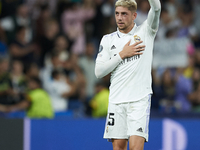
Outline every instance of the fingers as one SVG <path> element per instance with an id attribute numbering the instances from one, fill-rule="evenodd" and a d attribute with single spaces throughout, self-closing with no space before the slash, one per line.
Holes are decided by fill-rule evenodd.
<path id="1" fill-rule="evenodd" d="M 145 45 L 139 45 L 134 48 L 136 49 L 142 49 L 146 47 Z"/>
<path id="2" fill-rule="evenodd" d="M 144 53 L 143 52 L 145 49 L 145 45 L 139 45 L 141 46 L 137 46 L 137 47 L 134 51 L 138 54 L 140 55 Z"/>
<path id="3" fill-rule="evenodd" d="M 139 49 L 141 50 L 135 50 L 135 53 L 140 55 L 143 54 L 144 49 Z"/>
<path id="4" fill-rule="evenodd" d="M 137 52 L 146 50 L 144 49 L 146 48 L 144 48 L 139 48 L 134 50 Z"/>
<path id="5" fill-rule="evenodd" d="M 144 53 L 142 52 L 137 52 L 137 55 L 142 55 Z"/>
<path id="6" fill-rule="evenodd" d="M 128 41 L 126 45 L 129 46 L 131 41 L 131 40 L 130 38 L 129 43 Z"/>
<path id="7" fill-rule="evenodd" d="M 140 42 L 136 42 L 132 45 L 135 46 L 136 46 L 142 43 L 144 41 L 138 41 Z"/>

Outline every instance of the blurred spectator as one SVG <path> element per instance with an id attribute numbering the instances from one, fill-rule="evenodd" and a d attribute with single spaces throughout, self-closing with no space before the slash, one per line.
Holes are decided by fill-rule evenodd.
<path id="1" fill-rule="evenodd" d="M 84 75 L 83 72 L 78 64 L 78 56 L 76 55 L 70 55 L 69 59 L 64 63 L 64 69 L 67 76 L 68 74 L 69 79 L 75 84 L 76 88 L 76 93 L 72 96 L 69 98 L 82 101 L 84 101 L 86 100 L 86 80 Z"/>
<path id="2" fill-rule="evenodd" d="M 112 16 L 113 16 L 115 11 L 113 7 L 113 6 L 115 3 L 115 1 L 113 0 L 107 0 L 109 1 L 104 1 L 103 5 L 102 6 L 101 10 L 103 14 L 105 19 L 107 20 L 104 21 L 108 22 L 108 21 L 107 18 L 108 19 Z"/>
<path id="3" fill-rule="evenodd" d="M 193 1 L 194 13 L 194 24 L 197 30 L 198 30 L 198 34 L 200 34 L 200 25 L 199 27 L 200 21 L 200 15 L 199 17 L 200 11 L 200 1 L 199 0 L 195 0 Z M 198 41 L 195 41 L 195 43 L 196 47 L 200 47 L 200 37 L 198 37 Z"/>
<path id="4" fill-rule="evenodd" d="M 106 35 L 107 33 L 114 32 L 115 31 L 117 27 L 116 26 L 115 17 L 113 16 L 111 16 L 108 21 L 107 26 L 107 28 L 105 30 Z"/>
<path id="5" fill-rule="evenodd" d="M 52 105 L 55 112 L 67 111 L 68 109 L 68 101 L 70 96 L 74 94 L 76 88 L 62 72 L 58 70 L 53 70 L 52 75 L 52 81 L 49 85 L 48 92 L 50 95 L 52 101 Z"/>
<path id="6" fill-rule="evenodd" d="M 195 67 L 199 68 L 200 70 L 200 49 L 197 49 L 195 52 L 194 58 L 195 60 Z"/>
<path id="7" fill-rule="evenodd" d="M 54 45 L 54 41 L 56 37 L 59 33 L 59 27 L 58 23 L 55 19 L 51 19 L 45 22 L 45 27 L 44 36 L 42 36 L 39 40 L 39 44 L 41 48 L 40 57 L 40 61 L 39 63 L 40 67 L 44 67 L 44 65 L 45 55 L 53 49 Z"/>
<path id="8" fill-rule="evenodd" d="M 62 70 L 63 66 L 63 65 L 59 59 L 59 55 L 57 53 L 53 52 L 51 54 L 51 65 L 49 65 L 45 66 L 42 70 L 41 68 L 39 75 L 43 83 L 43 87 L 46 89 L 48 89 L 50 82 L 51 84 L 52 77 L 51 79 L 51 74 L 54 69 Z"/>
<path id="9" fill-rule="evenodd" d="M 33 78 L 29 79 L 28 84 L 29 91 L 27 94 L 27 95 L 26 99 L 21 102 L 17 104 L 8 106 L 2 105 L 0 105 L 0 111 L 7 112 L 12 112 L 22 110 L 27 110 L 27 116 L 31 118 L 52 118 L 54 117 L 54 113 L 52 107 L 50 98 L 48 94 L 42 89 L 41 88 L 41 81 L 38 79 L 40 78 L 32 77 Z"/>
<path id="10" fill-rule="evenodd" d="M 164 4 L 164 6 L 167 10 L 169 13 L 170 18 L 174 19 L 173 20 L 177 19 L 177 13 L 178 7 L 177 7 L 179 3 L 178 4 L 176 0 L 166 0 Z"/>
<path id="11" fill-rule="evenodd" d="M 197 32 L 198 34 L 196 27 L 194 25 L 194 13 L 193 8 L 191 4 L 191 3 L 187 4 L 186 4 L 182 6 L 179 10 L 179 17 L 181 21 L 181 25 L 177 33 L 177 36 L 180 37 L 185 37 L 183 36 L 189 37 L 193 40 L 197 39 Z"/>
<path id="12" fill-rule="evenodd" d="M 32 77 L 39 77 L 40 75 L 40 70 L 37 64 L 35 63 L 31 63 L 25 70 L 26 80 L 30 79 Z"/>
<path id="13" fill-rule="evenodd" d="M 51 58 L 50 54 L 52 53 L 56 53 L 58 55 L 59 59 L 61 62 L 62 63 L 63 63 L 68 59 L 70 54 L 69 45 L 67 38 L 63 35 L 60 35 L 56 37 L 54 42 L 54 46 L 51 52 L 47 53 L 45 56 L 45 66 L 52 65 L 51 63 L 50 56 Z"/>
<path id="14" fill-rule="evenodd" d="M 195 58 L 194 60 L 195 53 L 188 55 L 188 65 L 185 69 L 183 74 L 184 74 L 185 77 L 191 79 L 192 77 L 192 75 L 194 71 L 195 65 Z"/>
<path id="15" fill-rule="evenodd" d="M 55 40 L 54 48 L 53 50 L 59 53 L 60 60 L 62 61 L 66 61 L 69 57 L 70 50 L 69 48 L 69 44 L 67 38 L 63 35 L 59 35 L 61 36 L 57 36 L 57 38 Z"/>
<path id="16" fill-rule="evenodd" d="M 106 117 L 107 113 L 108 106 L 109 92 L 109 91 L 105 85 L 101 82 L 100 82 L 95 85 L 95 93 L 96 93 L 92 99 L 89 104 L 91 108 L 92 116 L 97 118 L 102 117 Z"/>
<path id="17" fill-rule="evenodd" d="M 174 32 L 172 33 L 171 33 L 171 37 L 174 36 L 172 37 L 176 37 L 176 32 L 177 28 L 179 28 L 181 22 L 180 21 L 178 18 L 175 19 L 171 17 L 169 11 L 167 9 L 163 8 L 161 12 L 161 16 L 159 29 L 157 35 L 156 40 L 160 40 L 166 38 L 168 35 L 169 37 L 169 32 Z"/>
<path id="18" fill-rule="evenodd" d="M 55 14 L 57 1 L 53 0 L 25 0 L 25 3 L 29 9 L 30 10 L 32 19 L 35 20 L 38 18 L 41 13 L 42 9 L 41 11 L 41 7 L 46 6 L 48 6 L 49 11 L 51 15 L 54 15 Z"/>
<path id="19" fill-rule="evenodd" d="M 20 101 L 24 99 L 24 93 L 26 92 L 27 88 L 26 83 L 26 79 L 25 75 L 23 71 L 24 71 L 24 67 L 22 63 L 22 62 L 16 60 L 12 62 L 11 70 L 10 75 L 11 73 L 11 79 L 14 92 L 18 94 L 14 97 L 17 99 L 18 97 L 18 101 Z"/>
<path id="20" fill-rule="evenodd" d="M 137 18 L 136 17 L 135 21 L 137 25 L 141 25 L 141 23 L 143 23 L 147 18 L 148 12 L 150 8 L 150 6 L 148 2 L 149 1 L 143 0 L 142 1 L 138 1 L 139 5 L 138 3 Z"/>
<path id="21" fill-rule="evenodd" d="M 3 46 L 6 47 L 6 34 L 4 30 L 2 28 L 0 24 L 0 45 L 5 45 Z M 2 46 L 1 46 L 0 53 L 3 54 L 2 52 L 5 51 L 5 48 L 3 50 Z"/>
<path id="22" fill-rule="evenodd" d="M 160 88 L 161 88 L 160 95 L 161 95 L 160 97 L 160 101 L 161 111 L 169 113 L 175 112 L 173 111 L 177 108 L 174 107 L 178 107 L 180 106 L 176 106 L 175 101 L 175 79 L 173 74 L 171 70 L 170 69 L 166 69 L 161 77 Z"/>
<path id="23" fill-rule="evenodd" d="M 41 70 L 40 72 L 40 76 L 43 82 L 43 85 L 45 89 L 48 89 L 50 84 L 51 84 L 52 80 L 51 74 L 55 69 L 60 70 L 64 70 L 64 74 L 68 76 L 70 81 L 71 82 L 75 85 L 76 89 L 76 91 L 70 98 L 77 100 L 81 100 L 84 101 L 86 97 L 85 88 L 86 80 L 85 82 L 85 77 L 81 69 L 78 64 L 78 59 L 76 55 L 70 55 L 70 56 L 67 60 L 63 62 L 61 61 L 58 53 L 57 52 L 53 52 L 51 55 L 51 65 L 48 65 Z"/>
<path id="24" fill-rule="evenodd" d="M 35 35 L 36 40 L 37 40 L 44 36 L 45 34 L 45 29 L 46 25 L 45 27 L 46 21 L 47 23 L 49 19 L 50 20 L 52 16 L 51 15 L 48 5 L 44 5 L 40 6 L 40 8 L 41 10 L 39 15 L 35 22 L 36 22 L 35 27 L 36 32 Z"/>
<path id="25" fill-rule="evenodd" d="M 0 39 L 0 56 L 5 56 L 8 55 L 8 48 L 7 48 L 7 45 L 4 42 L 1 41 L 1 39 Z M 1 31 L 0 31 L 0 34 L 1 34 Z M 0 29 L 1 30 L 1 29 Z"/>
<path id="26" fill-rule="evenodd" d="M 178 111 L 183 112 L 187 112 L 191 111 L 191 104 L 188 98 L 190 93 L 192 92 L 192 83 L 190 78 L 186 78 L 183 74 L 184 69 L 182 68 L 178 68 L 176 72 L 176 77 L 175 77 L 176 82 L 175 87 L 175 100 L 177 104 L 178 102 L 179 106 Z"/>
<path id="27" fill-rule="evenodd" d="M 10 105 L 11 104 L 17 103 L 19 99 L 18 100 L 18 96 L 17 94 L 13 89 L 11 76 L 9 72 L 9 58 L 7 57 L 3 57 L 5 58 L 0 58 L 0 104 Z"/>
<path id="28" fill-rule="evenodd" d="M 26 42 L 30 42 L 31 41 L 33 36 L 32 29 L 32 21 L 30 17 L 29 16 L 29 11 L 28 7 L 24 4 L 18 5 L 16 13 L 11 16 L 6 17 L 1 19 L 1 27 L 6 31 L 7 35 L 7 40 L 8 44 L 12 41 L 14 36 L 16 32 L 18 27 L 20 26 L 24 26 L 25 27 L 24 36 Z"/>
<path id="29" fill-rule="evenodd" d="M 113 0 L 104 1 L 102 0 L 95 0 L 95 7 L 94 5 L 95 11 L 95 15 L 92 20 L 90 20 L 91 25 L 92 23 L 92 37 L 89 37 L 89 40 L 93 40 L 92 41 L 95 45 L 96 49 L 98 49 L 98 46 L 103 35 L 107 34 L 116 30 L 117 26 L 116 26 L 114 14 L 115 14 L 113 4 L 114 6 L 115 1 Z M 99 52 L 97 51 L 96 51 L 95 54 Z"/>
<path id="30" fill-rule="evenodd" d="M 103 28 L 103 32 L 104 34 L 108 34 L 110 31 L 110 29 L 112 33 L 113 32 L 116 30 L 115 20 L 114 18 L 115 10 L 113 6 L 114 6 L 115 2 L 114 0 L 109 0 L 107 1 L 103 1 L 101 8 L 101 11 L 103 15 L 103 22 L 100 24 L 102 24 L 101 28 Z M 113 29 L 112 27 L 111 25 L 113 25 Z"/>
<path id="31" fill-rule="evenodd" d="M 12 1 L 8 0 L 2 0 L 1 2 L 0 0 L 1 8 L 1 13 L 0 17 L 2 18 L 13 15 L 14 13 L 15 15 L 16 9 L 19 5 L 23 3 L 23 0 L 16 0 Z"/>
<path id="32" fill-rule="evenodd" d="M 152 86 L 153 92 L 151 104 L 151 108 L 155 110 L 159 110 L 160 106 L 161 94 L 161 90 L 160 86 L 161 82 L 161 77 L 159 76 L 162 76 L 158 74 L 159 70 L 158 72 L 159 69 L 152 69 Z"/>
<path id="33" fill-rule="evenodd" d="M 189 96 L 189 99 L 192 105 L 192 111 L 195 112 L 200 112 L 200 82 L 198 82 L 197 85 L 196 91 L 195 89 Z"/>
<path id="34" fill-rule="evenodd" d="M 90 68 L 94 68 L 95 66 L 94 53 L 95 55 L 95 48 L 93 43 L 89 42 L 86 46 L 86 51 L 84 56 L 83 54 L 83 56 L 79 58 L 79 65 L 82 69 L 86 79 L 86 89 L 87 99 L 91 99 L 91 98 L 94 94 L 94 87 L 97 81 L 97 79 L 94 73 L 94 70 Z"/>
<path id="35" fill-rule="evenodd" d="M 96 45 L 99 45 L 97 44 L 101 41 L 100 40 L 104 34 L 104 30 L 103 26 L 104 18 L 103 13 L 101 9 L 102 5 L 103 5 L 103 1 L 101 0 L 95 0 L 95 15 L 93 19 L 92 18 L 91 22 L 93 26 L 93 32 L 92 36 L 96 41 L 97 42 Z"/>
<path id="36" fill-rule="evenodd" d="M 193 89 L 192 87 L 193 91 L 195 91 L 199 88 L 198 87 L 200 80 L 200 69 L 195 67 L 192 75 L 192 79 L 193 83 L 192 85 Z"/>
<path id="37" fill-rule="evenodd" d="M 4 43 L 0 42 L 0 56 L 4 56 L 8 55 L 7 48 L 7 47 Z"/>
<path id="38" fill-rule="evenodd" d="M 79 55 L 84 53 L 86 42 L 84 28 L 85 27 L 84 25 L 85 21 L 91 19 L 95 14 L 94 8 L 91 0 L 87 1 L 85 0 L 83 4 L 84 5 L 78 5 L 78 3 L 71 3 L 71 7 L 64 11 L 61 18 L 62 27 L 65 34 L 68 35 L 69 39 L 74 42 L 72 46 L 72 53 Z"/>
<path id="39" fill-rule="evenodd" d="M 25 33 L 26 27 L 22 26 L 21 26 L 17 28 L 15 39 L 9 46 L 10 55 L 13 60 L 20 60 L 25 66 L 25 67 L 29 64 L 33 62 L 34 62 L 34 52 L 37 48 L 38 47 L 34 44 L 27 42 L 25 37 Z"/>

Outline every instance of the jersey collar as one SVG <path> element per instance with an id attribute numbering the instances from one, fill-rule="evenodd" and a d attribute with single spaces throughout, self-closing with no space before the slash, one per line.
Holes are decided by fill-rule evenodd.
<path id="1" fill-rule="evenodd" d="M 132 29 L 129 33 L 124 33 L 120 32 L 118 28 L 117 29 L 117 33 L 119 37 L 120 38 L 127 35 L 134 35 L 135 31 L 137 27 L 136 23 L 135 23 L 133 28 Z"/>

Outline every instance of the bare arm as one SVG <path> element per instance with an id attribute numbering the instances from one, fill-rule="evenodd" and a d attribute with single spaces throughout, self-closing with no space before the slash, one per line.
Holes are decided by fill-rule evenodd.
<path id="1" fill-rule="evenodd" d="M 12 44 L 10 47 L 10 51 L 11 55 L 12 55 L 16 57 L 22 57 L 32 52 L 33 51 L 32 47 L 26 48 L 22 48 L 15 44 Z"/>
<path id="2" fill-rule="evenodd" d="M 31 102 L 27 100 L 24 100 L 14 105 L 9 106 L 10 111 L 13 112 L 11 111 L 16 111 L 25 110 L 29 108 L 31 104 Z"/>
<path id="3" fill-rule="evenodd" d="M 31 104 L 31 102 L 27 100 L 24 100 L 16 104 L 10 105 L 4 105 L 0 104 L 0 111 L 3 112 L 13 112 L 23 110 L 25 110 L 29 108 Z"/>

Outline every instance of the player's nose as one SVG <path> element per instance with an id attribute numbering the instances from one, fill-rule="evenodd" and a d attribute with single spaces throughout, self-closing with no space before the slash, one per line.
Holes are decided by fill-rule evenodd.
<path id="1" fill-rule="evenodd" d="M 117 17 L 117 20 L 122 20 L 122 15 L 120 13 Z"/>

